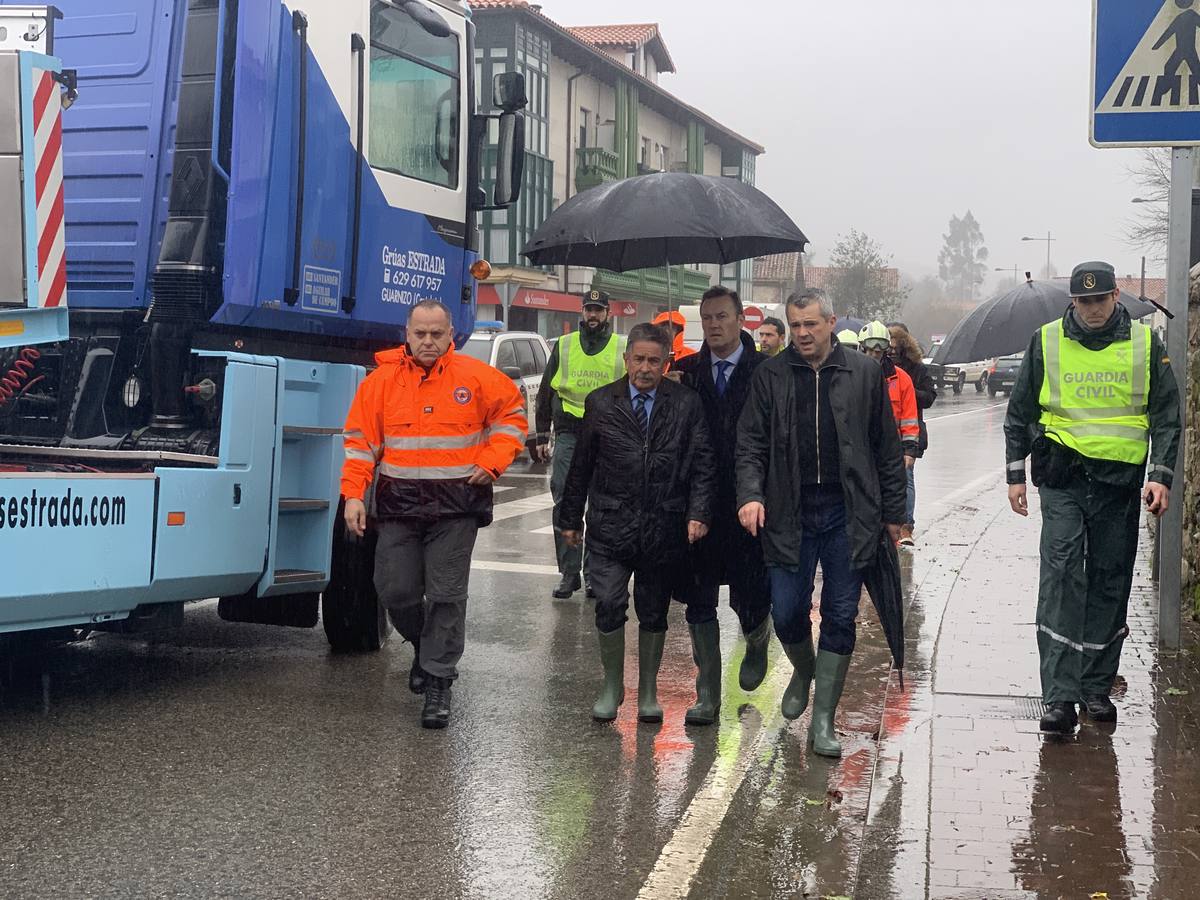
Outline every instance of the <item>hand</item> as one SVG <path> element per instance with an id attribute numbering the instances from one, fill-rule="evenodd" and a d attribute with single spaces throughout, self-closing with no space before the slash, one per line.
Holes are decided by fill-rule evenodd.
<path id="1" fill-rule="evenodd" d="M 544 463 L 550 461 L 551 455 L 549 442 L 539 442 L 530 451 L 531 459 L 536 463 Z"/>
<path id="2" fill-rule="evenodd" d="M 708 524 L 695 520 L 688 520 L 688 541 L 693 544 L 705 537 L 709 530 Z"/>
<path id="3" fill-rule="evenodd" d="M 344 507 L 344 519 L 347 530 L 359 537 L 364 537 L 366 528 L 367 516 L 365 504 L 361 499 L 347 498 Z"/>
<path id="4" fill-rule="evenodd" d="M 905 455 L 904 460 L 905 468 L 910 469 L 914 467 L 915 462 L 915 458 L 911 456 Z"/>
<path id="5" fill-rule="evenodd" d="M 579 547 L 583 541 L 583 532 L 575 530 L 565 530 L 560 533 L 568 546 L 573 547 Z"/>
<path id="6" fill-rule="evenodd" d="M 1028 516 L 1027 484 L 1022 484 L 1010 484 L 1008 487 L 1008 497 L 1012 510 L 1019 515 L 1024 516 Z"/>
<path id="7" fill-rule="evenodd" d="M 468 484 L 477 486 L 492 484 L 496 479 L 488 470 L 476 465 L 467 480 Z"/>
<path id="8" fill-rule="evenodd" d="M 1169 503 L 1170 489 L 1161 483 L 1149 482 L 1142 493 L 1149 512 L 1160 519 L 1168 509 Z"/>
<path id="9" fill-rule="evenodd" d="M 894 545 L 900 541 L 902 525 L 898 524 L 889 524 L 884 525 Z"/>
<path id="10" fill-rule="evenodd" d="M 741 525 L 753 536 L 757 537 L 759 530 L 765 526 L 765 508 L 763 504 L 755 500 L 742 506 L 739 510 L 738 515 Z"/>

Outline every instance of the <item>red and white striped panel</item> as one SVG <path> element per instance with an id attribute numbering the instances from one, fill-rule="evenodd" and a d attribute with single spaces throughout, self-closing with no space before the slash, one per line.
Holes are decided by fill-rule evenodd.
<path id="1" fill-rule="evenodd" d="M 66 275 L 61 110 L 60 91 L 51 71 L 34 69 L 35 92 L 33 101 L 35 185 L 36 209 L 38 306 L 45 308 L 65 306 L 66 294 Z"/>

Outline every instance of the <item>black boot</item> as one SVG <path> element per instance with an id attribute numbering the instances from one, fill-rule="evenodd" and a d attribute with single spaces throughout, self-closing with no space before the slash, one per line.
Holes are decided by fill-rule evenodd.
<path id="1" fill-rule="evenodd" d="M 424 706 L 421 721 L 422 726 L 426 728 L 437 729 L 445 728 L 448 724 L 450 715 L 451 691 L 452 680 L 429 675 L 427 681 Z"/>
<path id="2" fill-rule="evenodd" d="M 1071 702 L 1052 702 L 1047 705 L 1047 711 L 1040 719 L 1040 728 L 1041 732 L 1072 734 L 1078 722 L 1075 704 Z"/>
<path id="3" fill-rule="evenodd" d="M 1091 695 L 1084 697 L 1084 707 L 1089 718 L 1094 722 L 1113 723 L 1117 722 L 1117 709 L 1108 696 L 1104 695 Z"/>
<path id="4" fill-rule="evenodd" d="M 590 581 L 585 580 L 585 594 L 588 600 L 592 600 L 596 599 L 597 595 L 595 590 Z"/>
<path id="5" fill-rule="evenodd" d="M 408 684 L 410 691 L 415 694 L 421 694 L 425 693 L 428 680 L 428 676 L 421 666 L 419 658 L 419 647 L 415 647 L 414 657 L 409 675 Z"/>
<path id="6" fill-rule="evenodd" d="M 569 599 L 574 593 L 580 589 L 582 582 L 579 574 L 564 574 L 558 586 L 553 590 L 552 595 L 555 599 Z"/>

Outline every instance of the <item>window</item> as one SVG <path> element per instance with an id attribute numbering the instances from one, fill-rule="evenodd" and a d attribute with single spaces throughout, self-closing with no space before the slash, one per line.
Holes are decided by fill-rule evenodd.
<path id="1" fill-rule="evenodd" d="M 651 139 L 643 137 L 641 140 L 641 162 L 643 166 L 649 167 L 651 160 Z"/>
<path id="2" fill-rule="evenodd" d="M 660 149 L 659 167 L 661 171 L 669 171 L 670 167 L 670 148 L 664 145 Z"/>
<path id="3" fill-rule="evenodd" d="M 458 186 L 460 101 L 458 36 L 452 34 L 442 38 L 432 36 L 404 12 L 384 0 L 375 0 L 371 6 L 370 111 L 368 154 L 372 167 L 454 189 Z"/>
<path id="4" fill-rule="evenodd" d="M 588 139 L 591 123 L 591 111 L 580 107 L 579 114 L 579 134 L 578 147 L 583 148 L 589 146 Z"/>
<path id="5" fill-rule="evenodd" d="M 495 367 L 503 372 L 507 368 L 516 367 L 520 367 L 517 356 L 515 345 L 517 341 L 511 339 L 501 342 L 498 349 Z"/>
<path id="6" fill-rule="evenodd" d="M 547 362 L 547 356 L 545 351 L 541 342 L 535 341 L 531 341 L 537 366 L 536 374 L 542 374 L 545 370 Z"/>
<path id="7" fill-rule="evenodd" d="M 533 350 L 533 343 L 528 340 L 517 340 L 512 342 L 516 344 L 516 349 L 518 361 L 523 376 L 528 377 L 532 377 L 539 374 L 539 370 L 537 366 Z"/>
<path id="8" fill-rule="evenodd" d="M 464 344 L 462 348 L 462 352 L 474 358 L 486 363 L 490 360 L 491 343 L 490 339 L 482 337 L 471 337 Z"/>

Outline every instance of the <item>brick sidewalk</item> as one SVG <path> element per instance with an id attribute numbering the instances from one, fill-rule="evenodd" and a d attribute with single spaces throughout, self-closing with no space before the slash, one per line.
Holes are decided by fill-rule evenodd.
<path id="1" fill-rule="evenodd" d="M 1011 514 L 1000 479 L 969 506 L 954 506 L 923 538 L 911 584 L 906 692 L 893 676 L 886 704 L 858 880 L 857 898 L 973 898 L 1144 897 L 1179 898 L 1193 895 L 1200 868 L 1200 768 L 1195 761 L 1200 739 L 1200 650 L 1164 659 L 1157 652 L 1156 589 L 1149 579 L 1149 543 L 1145 529 L 1130 605 L 1131 637 L 1126 641 L 1115 697 L 1121 719 L 1116 728 L 1085 723 L 1074 738 L 1042 738 L 1037 728 L 1041 710 L 1035 630 L 1040 518 L 1034 490 L 1028 521 Z M 1185 628 L 1185 644 L 1197 649 L 1200 634 L 1193 624 Z"/>

